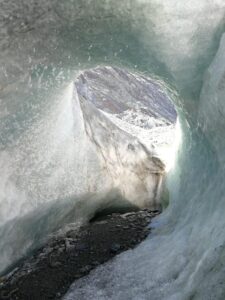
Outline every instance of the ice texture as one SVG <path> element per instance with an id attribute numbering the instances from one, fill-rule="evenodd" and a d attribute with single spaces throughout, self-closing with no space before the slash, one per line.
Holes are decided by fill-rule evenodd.
<path id="1" fill-rule="evenodd" d="M 154 209 L 158 208 L 160 204 L 160 196 L 163 185 L 165 173 L 165 165 L 160 155 L 150 146 L 145 146 L 138 138 L 138 134 L 131 134 L 96 107 L 90 98 L 77 90 L 75 83 L 71 83 L 62 94 L 57 95 L 54 110 L 38 121 L 35 128 L 30 128 L 29 133 L 21 136 L 15 147 L 2 153 L 3 176 L 1 192 L 0 213 L 1 228 L 0 232 L 1 236 L 0 248 L 2 254 L 0 271 L 11 265 L 29 251 L 40 245 L 47 236 L 70 222 L 77 223 L 87 220 L 98 210 L 107 208 L 114 209 L 133 209 L 150 207 Z M 162 117 L 158 118 L 171 136 L 174 132 L 173 124 L 164 121 Z M 165 134 L 163 145 L 170 146 L 170 142 Z M 158 135 L 163 139 L 164 131 L 162 130 Z M 111 93 L 115 99 L 116 94 L 112 88 Z M 171 103 L 168 107 L 168 114 L 171 108 Z M 151 132 L 147 132 L 150 137 Z"/>
<path id="2" fill-rule="evenodd" d="M 225 298 L 224 273 L 225 262 L 224 173 L 224 134 L 225 130 L 224 107 L 224 24 L 225 0 L 130 0 L 124 1 L 114 0 L 28 1 L 1 0 L 0 21 L 0 154 L 1 178 L 0 187 L 1 194 L 0 203 L 1 224 L 0 235 L 1 254 L 1 261 L 10 262 L 22 245 L 29 246 L 31 240 L 41 232 L 56 229 L 56 224 L 62 224 L 68 211 L 73 213 L 70 221 L 78 215 L 77 210 L 73 211 L 75 187 L 83 187 L 86 178 L 92 177 L 94 182 L 102 182 L 101 169 L 92 156 L 96 151 L 81 133 L 86 130 L 80 118 L 74 118 L 74 97 L 67 97 L 64 93 L 71 93 L 70 85 L 84 70 L 102 66 L 115 66 L 129 69 L 160 81 L 165 87 L 169 87 L 178 111 L 182 138 L 174 168 L 170 171 L 167 184 L 170 192 L 170 203 L 167 209 L 153 224 L 155 229 L 150 237 L 138 247 L 119 256 L 112 262 L 100 267 L 86 278 L 80 280 L 72 287 L 66 299 L 113 299 L 176 300 L 197 299 L 204 300 Z M 98 198 L 84 197 L 80 203 L 89 203 L 89 211 L 93 210 Z M 86 209 L 81 205 L 79 215 L 87 215 Z M 78 176 L 85 169 L 88 175 Z M 88 155 L 83 158 L 83 151 L 88 151 Z M 109 198 L 100 197 L 103 203 Z"/>
<path id="3" fill-rule="evenodd" d="M 78 225 L 93 216 L 97 210 L 106 209 L 126 209 L 149 208 L 156 209 L 161 207 L 160 198 L 161 192 L 164 186 L 166 160 L 162 153 L 168 154 L 167 150 L 171 147 L 176 119 L 176 112 L 162 85 L 140 74 L 135 74 L 118 68 L 102 67 L 78 73 L 73 82 L 63 89 L 50 90 L 47 95 L 41 96 L 35 106 L 36 99 L 28 98 L 31 102 L 25 105 L 24 111 L 17 110 L 18 115 L 22 113 L 23 117 L 17 117 L 15 124 L 8 124 L 8 118 L 2 118 L 3 139 L 1 144 L 7 148 L 2 153 L 2 167 L 3 173 L 1 185 L 0 219 L 1 225 L 1 238 L 0 249 L 2 254 L 0 272 L 11 266 L 20 258 L 40 245 L 47 236 L 72 222 Z M 111 108 L 115 105 L 119 105 L 120 101 L 127 110 L 118 110 L 116 115 Z M 96 82 L 90 77 L 85 84 L 80 81 L 83 77 L 90 74 L 100 82 Z M 110 96 L 106 106 L 102 97 L 106 97 L 105 90 Z M 34 113 L 34 124 L 28 122 L 30 114 Z M 129 113 L 136 114 L 136 118 L 129 117 Z M 28 128 L 20 128 L 24 122 Z M 91 95 L 94 88 L 96 95 Z M 104 74 L 108 74 L 108 82 Z M 14 132 L 22 130 L 18 135 Z M 12 131 L 13 139 L 9 138 Z"/>

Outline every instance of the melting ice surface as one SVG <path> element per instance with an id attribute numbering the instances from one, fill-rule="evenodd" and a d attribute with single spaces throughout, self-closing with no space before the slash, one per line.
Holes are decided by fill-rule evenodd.
<path id="1" fill-rule="evenodd" d="M 20 2 L 1 0 L 0 21 L 0 162 L 1 169 L 0 193 L 0 228 L 1 270 L 10 264 L 12 258 L 18 256 L 30 246 L 31 241 L 38 240 L 40 234 L 46 234 L 57 229 L 56 224 L 63 224 L 88 213 L 83 203 L 89 204 L 88 212 L 94 209 L 100 199 L 93 196 L 79 198 L 79 209 L 74 209 L 74 194 L 85 190 L 96 193 L 102 181 L 102 170 L 93 158 L 95 150 L 83 136 L 82 114 L 73 112 L 75 97 L 68 96 L 73 89 L 67 87 L 82 70 L 102 65 L 115 65 L 144 73 L 150 77 L 157 77 L 178 92 L 179 98 L 173 97 L 179 114 L 182 138 L 175 165 L 169 175 L 167 184 L 170 192 L 170 206 L 154 223 L 155 230 L 147 240 L 134 250 L 121 255 L 111 263 L 102 266 L 85 278 L 76 283 L 65 298 L 70 299 L 178 299 L 225 299 L 225 233 L 224 168 L 225 98 L 225 49 L 224 24 L 225 2 L 221 0 L 196 0 L 179 1 L 175 0 L 93 1 L 38 1 L 33 0 Z M 107 187 L 110 182 L 106 180 L 102 183 Z M 101 197 L 102 204 L 108 198 Z"/>

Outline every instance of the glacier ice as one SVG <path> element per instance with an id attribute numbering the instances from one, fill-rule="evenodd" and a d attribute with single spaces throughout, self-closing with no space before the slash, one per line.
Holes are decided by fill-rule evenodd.
<path id="1" fill-rule="evenodd" d="M 225 2 L 221 0 L 171 0 L 83 1 L 74 0 L 68 1 L 12 1 L 1 0 L 0 23 L 0 155 L 1 176 L 0 187 L 1 256 L 6 262 L 17 255 L 18 244 L 28 248 L 31 240 L 36 238 L 35 232 L 57 230 L 56 219 L 73 210 L 75 186 L 88 192 L 102 184 L 101 169 L 93 158 L 95 150 L 82 133 L 85 129 L 82 122 L 82 114 L 74 118 L 74 99 L 71 84 L 83 70 L 93 68 L 99 65 L 112 65 L 142 73 L 159 81 L 178 93 L 174 98 L 178 113 L 182 132 L 182 142 L 178 150 L 175 166 L 169 173 L 167 183 L 170 193 L 170 206 L 154 223 L 155 230 L 147 240 L 134 250 L 122 254 L 109 264 L 102 266 L 85 278 L 78 281 L 67 295 L 66 299 L 83 299 L 91 297 L 97 299 L 205 299 L 225 299 L 224 274 L 225 237 L 224 232 L 224 134 L 225 130 L 224 117 L 224 26 Z M 106 201 L 103 196 L 101 200 L 94 198 L 89 204 L 94 207 L 98 201 Z M 93 184 L 88 191 L 86 177 Z M 31 210 L 37 218 L 28 217 Z M 74 176 L 85 172 L 85 176 Z"/>
<path id="2" fill-rule="evenodd" d="M 58 105 L 55 101 L 56 116 L 53 109 L 53 116 L 49 113 L 34 129 L 30 128 L 28 142 L 34 136 L 36 140 L 32 142 L 32 148 L 28 143 L 25 135 L 17 145 L 11 155 L 5 158 L 8 164 L 3 164 L 6 170 L 2 187 L 1 218 L 2 226 L 0 231 L 2 243 L 0 247 L 2 255 L 1 266 L 2 270 L 39 245 L 48 235 L 64 226 L 69 222 L 74 222 L 78 225 L 92 216 L 95 212 L 103 209 L 112 210 L 136 209 L 142 207 L 161 208 L 160 193 L 164 187 L 166 161 L 161 153 L 171 148 L 176 118 L 176 112 L 168 96 L 163 91 L 159 84 L 152 82 L 147 78 L 132 74 L 126 71 L 109 67 L 104 67 L 83 72 L 77 79 L 75 83 L 70 84 L 57 98 L 60 104 L 60 114 L 58 114 Z M 102 87 L 95 83 L 93 87 L 98 94 L 97 96 L 91 95 L 92 79 L 88 80 L 88 85 L 79 81 L 88 73 L 104 83 Z M 120 119 L 123 112 L 134 112 L 145 119 L 137 119 L 135 124 L 131 125 L 128 121 Z M 142 81 L 140 88 L 142 92 L 139 101 L 135 102 L 132 93 L 138 93 L 138 89 L 133 90 L 129 76 L 133 77 L 133 81 L 138 86 L 138 79 Z M 15 186 L 20 179 L 21 185 L 17 184 L 17 189 L 23 192 L 23 198 L 11 210 L 12 202 L 18 195 Z M 111 99 L 107 102 L 100 100 L 103 95 L 102 89 L 108 89 Z M 46 135 L 51 137 L 46 145 L 41 143 Z M 112 106 L 122 107 L 116 115 Z M 113 77 L 106 82 L 104 72 Z M 150 118 L 152 123 L 148 130 L 141 128 L 149 125 Z M 117 86 L 116 90 L 110 87 L 112 83 Z M 20 159 L 14 160 L 15 155 Z M 143 110 L 142 115 L 138 110 Z M 118 119 L 123 123 L 118 124 Z M 118 80 L 122 80 L 119 86 Z M 118 76 L 117 81 L 114 74 Z M 150 98 L 149 92 L 153 94 Z M 145 86 L 146 91 L 142 90 Z"/>

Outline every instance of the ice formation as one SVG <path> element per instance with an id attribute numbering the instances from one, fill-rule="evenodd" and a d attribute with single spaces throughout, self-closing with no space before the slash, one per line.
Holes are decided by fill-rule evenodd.
<path id="1" fill-rule="evenodd" d="M 32 147 L 28 146 L 30 152 L 23 152 L 26 139 L 22 139 L 23 149 L 16 148 L 16 155 L 21 155 L 18 162 L 14 160 L 14 155 L 5 158 L 12 166 L 5 175 L 13 177 L 10 193 L 6 189 L 5 201 L 2 201 L 1 220 L 2 224 L 1 233 L 1 251 L 2 255 L 1 266 L 2 270 L 13 263 L 36 247 L 50 234 L 71 222 L 78 225 L 100 210 L 126 210 L 150 207 L 154 209 L 161 207 L 160 195 L 164 188 L 166 160 L 162 154 L 163 150 L 171 148 L 176 118 L 176 112 L 168 96 L 164 94 L 159 84 L 152 82 L 147 78 L 132 74 L 117 68 L 105 67 L 83 72 L 74 83 L 70 84 L 63 94 L 58 96 L 63 100 L 63 113 L 51 120 L 49 114 L 40 128 L 44 134 L 58 134 L 59 140 L 56 145 L 47 143 L 46 151 L 60 149 L 55 164 L 52 156 L 42 151 L 43 143 L 39 139 Z M 25 196 L 18 204 L 17 208 L 23 205 L 24 211 L 10 210 L 11 202 L 16 195 L 16 191 L 12 189 L 15 185 Z M 129 76 L 133 76 L 133 80 L 138 86 L 138 79 L 142 81 L 140 88 L 129 87 L 131 81 Z M 145 87 L 139 101 L 136 95 L 136 102 L 132 96 L 134 92 L 138 94 Z M 48 120 L 54 122 L 51 126 L 52 132 L 47 130 Z M 90 73 L 92 77 L 83 83 L 83 77 Z M 134 113 L 138 116 L 132 120 L 126 116 Z M 39 173 L 36 163 L 40 164 L 43 174 Z M 97 84 L 92 78 L 98 79 L 102 84 Z M 32 155 L 37 155 L 35 164 Z M 116 89 L 111 87 L 112 82 L 116 85 Z M 117 114 L 113 109 L 117 104 Z M 103 99 L 106 95 L 107 90 L 107 102 Z M 93 87 L 97 95 L 92 94 Z M 22 184 L 14 184 L 20 180 Z M 65 190 L 56 191 L 60 187 Z M 56 193 L 52 200 L 52 192 Z M 106 74 L 110 77 L 106 81 Z M 38 137 L 37 130 L 34 136 Z M 21 158 L 23 162 L 23 169 L 21 163 Z M 70 104 L 65 105 L 66 101 Z"/>
<path id="2" fill-rule="evenodd" d="M 224 55 L 225 51 L 224 26 L 225 2 L 221 0 L 169 0 L 156 0 L 58 1 L 35 0 L 25 1 L 1 0 L 0 23 L 0 160 L 1 171 L 0 192 L 0 234 L 1 268 L 5 268 L 13 258 L 20 256 L 43 233 L 47 234 L 74 219 L 88 214 L 86 206 L 90 212 L 100 202 L 107 201 L 108 197 L 91 195 L 77 199 L 80 208 L 74 209 L 74 193 L 79 194 L 78 188 L 82 191 L 91 183 L 87 191 L 96 193 L 101 183 L 108 185 L 107 181 L 102 181 L 102 170 L 93 158 L 93 154 L 96 150 L 83 135 L 85 128 L 82 122 L 82 114 L 74 118 L 74 102 L 72 82 L 86 69 L 94 68 L 99 65 L 116 66 L 129 69 L 160 81 L 162 85 L 170 86 L 178 112 L 182 137 L 174 167 L 170 173 L 167 184 L 170 192 L 170 204 L 166 211 L 155 221 L 153 234 L 135 250 L 124 253 L 111 263 L 99 268 L 73 286 L 65 299 L 150 299 L 154 300 L 225 299 L 224 273 L 225 239 L 224 229 L 225 225 L 224 176 L 225 89 L 224 80 L 225 68 Z"/>

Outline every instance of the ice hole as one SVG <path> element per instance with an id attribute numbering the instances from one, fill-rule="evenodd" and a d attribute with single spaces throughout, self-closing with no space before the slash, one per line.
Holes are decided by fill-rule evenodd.
<path id="1" fill-rule="evenodd" d="M 118 128 L 130 136 L 134 137 L 151 155 L 153 159 L 156 158 L 160 160 L 164 167 L 164 171 L 163 178 L 160 183 L 160 193 L 156 196 L 168 204 L 168 195 L 164 184 L 167 173 L 173 168 L 179 143 L 181 138 L 181 132 L 171 90 L 166 84 L 157 78 L 144 76 L 146 75 L 117 67 L 105 66 L 100 66 L 95 68 L 87 70 L 81 72 L 76 81 L 75 84 L 79 97 L 88 102 Z M 126 149 L 127 153 L 135 151 L 135 144 L 129 143 Z M 156 199 L 157 204 L 155 208 L 158 209 L 162 206 L 161 200 Z M 105 211 L 118 211 L 118 207 L 113 206 Z M 129 210 L 127 208 L 121 207 L 119 211 Z M 113 128 L 109 134 L 110 136 L 112 132 L 112 139 L 114 139 Z M 105 214 L 104 210 L 99 214 Z M 106 150 L 106 156 L 108 155 Z"/>

